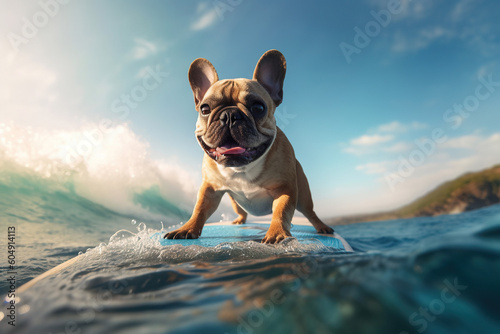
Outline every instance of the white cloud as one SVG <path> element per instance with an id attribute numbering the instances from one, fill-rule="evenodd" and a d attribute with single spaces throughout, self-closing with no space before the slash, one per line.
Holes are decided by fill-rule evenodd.
<path id="1" fill-rule="evenodd" d="M 355 169 L 358 171 L 362 171 L 366 174 L 382 174 L 386 172 L 389 165 L 395 164 L 393 163 L 395 162 L 384 161 L 383 162 L 369 163 L 361 165 L 356 166 Z"/>
<path id="2" fill-rule="evenodd" d="M 191 30 L 197 31 L 205 29 L 213 25 L 216 21 L 218 17 L 218 16 L 217 12 L 215 8 L 209 9 L 205 9 L 208 7 L 205 5 L 200 4 L 198 8 L 198 10 L 204 12 L 194 23 L 190 26 Z"/>
<path id="3" fill-rule="evenodd" d="M 497 29 L 492 23 L 491 18 L 494 12 L 472 0 L 464 0 L 452 2 L 420 1 L 415 1 L 411 3 L 402 3 L 402 13 L 393 16 L 394 21 L 405 21 L 390 37 L 393 53 L 406 53 L 419 51 L 427 48 L 436 43 L 454 41 L 462 44 L 467 47 L 471 48 L 489 58 L 494 58 L 498 53 L 500 46 L 490 33 Z"/>
<path id="4" fill-rule="evenodd" d="M 428 125 L 425 123 L 423 123 L 415 121 L 411 123 L 411 129 L 414 130 L 419 130 L 428 128 Z"/>
<path id="5" fill-rule="evenodd" d="M 426 48 L 436 41 L 440 39 L 450 39 L 456 36 L 456 33 L 452 30 L 444 28 L 440 26 L 434 26 L 436 27 L 429 28 L 427 27 L 417 31 L 414 33 L 408 31 L 404 32 L 406 33 L 398 32 L 394 35 L 394 41 L 392 47 L 392 51 L 402 53 L 421 50 Z"/>
<path id="6" fill-rule="evenodd" d="M 382 143 L 390 141 L 394 139 L 394 135 L 380 135 L 377 134 L 373 135 L 364 135 L 360 137 L 351 140 L 351 144 L 357 146 L 371 146 Z"/>
<path id="7" fill-rule="evenodd" d="M 393 122 L 381 125 L 377 128 L 377 131 L 380 132 L 402 133 L 412 130 L 418 130 L 427 128 L 427 124 L 415 121 L 409 124 L 403 124 L 398 121 L 393 121 Z"/>
<path id="8" fill-rule="evenodd" d="M 434 9 L 435 1 L 429 0 L 411 1 L 413 0 L 401 0 L 401 13 L 393 16 L 395 20 L 406 20 L 410 19 L 415 20 L 419 20 L 427 16 L 429 12 L 430 12 Z"/>
<path id="9" fill-rule="evenodd" d="M 500 157 L 497 150 L 500 146 L 500 133 L 496 133 L 487 137 L 473 136 L 465 136 L 451 139 L 446 143 L 452 143 L 448 146 L 467 148 L 457 154 L 446 150 L 450 148 L 445 145 L 427 158 L 423 165 L 414 167 L 414 172 L 401 183 L 395 187 L 394 198 L 398 195 L 407 193 L 414 198 L 423 194 L 431 190 L 443 182 L 457 177 L 467 172 L 483 170 L 496 164 L 500 163 Z M 472 150 L 468 149 L 472 145 L 476 147 Z M 391 172 L 397 172 L 396 168 Z M 383 178 L 383 182 L 387 181 Z"/>
<path id="10" fill-rule="evenodd" d="M 446 142 L 438 145 L 432 153 L 427 155 L 424 163 L 419 166 L 413 166 L 415 171 L 412 175 L 419 176 L 424 176 L 428 173 L 440 173 L 441 169 L 456 172 L 451 174 L 463 173 L 473 170 L 478 170 L 486 168 L 495 164 L 500 163 L 500 157 L 497 150 L 500 146 L 500 133 L 495 133 L 489 136 L 467 135 L 448 139 Z M 386 160 L 382 162 L 373 162 L 369 164 L 356 167 L 357 170 L 364 171 L 368 174 L 375 171 L 385 172 L 380 166 L 394 169 L 389 172 L 398 173 L 398 166 L 402 162 L 393 163 L 391 167 Z M 411 176 L 406 179 L 414 178 Z M 381 168 L 374 168 L 378 166 Z"/>
<path id="11" fill-rule="evenodd" d="M 396 21 L 403 20 L 409 20 L 407 19 L 417 20 L 421 19 L 426 16 L 428 12 L 432 10 L 435 4 L 433 0 L 420 0 L 418 1 L 406 0 L 399 1 L 400 9 L 398 14 L 393 15 L 392 19 Z M 388 0 L 370 0 L 371 5 L 375 8 L 386 9 L 388 5 Z"/>
<path id="12" fill-rule="evenodd" d="M 462 0 L 455 4 L 455 6 L 451 12 L 450 14 L 451 16 L 452 21 L 456 22 L 461 20 L 466 12 L 469 6 L 472 2 L 471 0 Z"/>
<path id="13" fill-rule="evenodd" d="M 383 132 L 402 132 L 406 131 L 407 127 L 397 121 L 393 121 L 393 122 L 381 125 L 378 127 L 378 131 Z"/>
<path id="14" fill-rule="evenodd" d="M 342 151 L 346 153 L 348 153 L 354 155 L 362 155 L 366 153 L 367 153 L 365 149 L 361 149 L 356 147 L 350 146 L 345 148 Z"/>
<path id="15" fill-rule="evenodd" d="M 398 121 L 394 121 L 379 126 L 372 132 L 350 140 L 349 145 L 343 149 L 343 152 L 360 156 L 360 155 L 371 154 L 379 152 L 392 153 L 402 153 L 408 151 L 412 146 L 408 143 L 404 141 L 393 143 L 397 135 L 412 131 L 424 129 L 428 127 L 427 124 L 419 122 L 413 122 L 408 124 L 404 124 Z M 393 145 L 386 146 L 390 143 Z"/>
<path id="16" fill-rule="evenodd" d="M 477 135 L 467 135 L 465 136 L 449 139 L 439 147 L 446 149 L 470 149 L 477 148 L 479 144 L 480 146 L 484 140 L 485 139 Z"/>
<path id="17" fill-rule="evenodd" d="M 131 53 L 131 57 L 135 60 L 145 59 L 146 58 L 157 53 L 158 51 L 158 46 L 155 44 L 151 42 L 144 39 L 139 38 L 135 38 L 134 40 L 135 44 L 133 48 Z"/>
<path id="18" fill-rule="evenodd" d="M 457 161 L 468 162 L 468 168 L 472 170 L 478 170 L 500 162 L 500 157 L 498 154 L 498 147 L 500 147 L 500 133 L 496 133 L 486 137 L 478 134 L 466 135 L 460 137 L 450 138 L 445 142 L 435 147 L 430 154 L 426 153 L 424 162 L 419 166 L 413 166 L 415 170 L 415 174 L 420 174 L 416 171 L 426 171 L 431 174 L 434 167 L 437 171 L 442 167 L 449 170 Z M 397 173 L 401 160 L 391 161 L 372 162 L 362 165 L 357 165 L 356 170 L 361 171 L 367 174 L 384 174 L 387 170 L 391 173 Z M 406 142 L 400 142 L 382 150 L 386 152 L 398 153 L 409 152 L 420 150 L 417 146 Z M 403 154 L 402 157 L 409 161 L 409 157 Z"/>
<path id="19" fill-rule="evenodd" d="M 377 148 L 380 144 L 394 140 L 394 135 L 380 135 L 376 134 L 374 135 L 364 135 L 357 138 L 352 139 L 349 145 L 343 149 L 343 153 L 344 152 L 355 155 L 363 155 L 374 152 L 374 148 Z"/>
<path id="20" fill-rule="evenodd" d="M 413 146 L 406 142 L 398 142 L 388 147 L 386 147 L 382 149 L 384 152 L 391 153 L 401 153 L 409 151 L 412 147 Z"/>
<path id="21" fill-rule="evenodd" d="M 387 172 L 396 174 L 401 163 L 399 160 L 374 162 L 356 166 L 356 170 L 375 177 L 372 184 L 364 182 L 362 186 L 352 187 L 347 191 L 343 191 L 337 194 L 334 200 L 335 206 L 339 208 L 338 215 L 356 213 L 378 212 L 398 208 L 411 202 L 432 190 L 442 183 L 458 177 L 468 172 L 484 170 L 500 163 L 498 152 L 500 145 L 500 131 L 488 136 L 470 135 L 449 139 L 445 145 L 441 145 L 426 159 L 423 165 L 414 167 L 413 173 L 408 177 L 404 178 L 404 182 L 398 184 L 392 191 L 384 175 Z M 462 146 L 463 150 L 457 151 L 458 147 Z"/>

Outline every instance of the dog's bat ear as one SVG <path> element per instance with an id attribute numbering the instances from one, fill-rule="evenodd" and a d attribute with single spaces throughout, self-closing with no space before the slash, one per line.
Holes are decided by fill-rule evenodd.
<path id="1" fill-rule="evenodd" d="M 203 58 L 199 58 L 193 61 L 189 69 L 188 76 L 191 87 L 194 95 L 195 105 L 198 105 L 203 98 L 210 86 L 218 80 L 218 76 L 216 71 L 213 65 L 207 60 Z"/>
<path id="2" fill-rule="evenodd" d="M 266 89 L 277 106 L 282 103 L 283 95 L 283 85 L 286 72 L 286 60 L 282 53 L 277 50 L 270 50 L 263 54 L 258 62 L 254 71 L 253 79 L 257 81 Z"/>

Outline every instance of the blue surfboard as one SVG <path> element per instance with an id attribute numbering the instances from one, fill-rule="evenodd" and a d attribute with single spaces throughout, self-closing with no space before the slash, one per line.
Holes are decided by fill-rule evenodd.
<path id="1" fill-rule="evenodd" d="M 222 243 L 228 242 L 251 241 L 261 242 L 269 228 L 269 224 L 265 223 L 249 223 L 238 225 L 234 225 L 228 222 L 218 223 L 206 224 L 203 229 L 201 236 L 197 239 L 164 239 L 163 236 L 168 232 L 176 228 L 172 228 L 155 234 L 151 237 L 159 241 L 163 246 L 182 245 L 186 246 L 191 245 L 196 245 L 206 247 L 214 247 Z M 317 240 L 325 246 L 343 251 L 353 251 L 350 245 L 337 233 L 331 234 L 318 234 L 312 225 L 292 225 L 291 231 L 292 237 L 296 238 L 299 242 L 309 242 Z"/>

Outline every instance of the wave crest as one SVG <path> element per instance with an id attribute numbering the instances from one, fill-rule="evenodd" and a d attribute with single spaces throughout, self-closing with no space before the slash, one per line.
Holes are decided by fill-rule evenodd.
<path id="1" fill-rule="evenodd" d="M 147 220 L 163 220 L 168 216 L 183 219 L 189 216 L 196 194 L 196 186 L 199 176 L 185 171 L 181 166 L 167 161 L 155 160 L 151 158 L 149 144 L 137 136 L 125 123 L 112 126 L 103 132 L 98 124 L 92 123 L 75 130 L 42 130 L 19 126 L 0 122 L 0 183 L 5 186 L 17 188 L 24 187 L 33 190 L 41 188 L 73 193 L 116 212 L 126 215 L 140 217 Z"/>

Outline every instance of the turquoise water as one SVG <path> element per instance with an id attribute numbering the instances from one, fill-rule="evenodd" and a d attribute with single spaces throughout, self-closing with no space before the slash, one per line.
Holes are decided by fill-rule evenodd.
<path id="1" fill-rule="evenodd" d="M 130 222 L 135 216 L 113 210 L 77 194 L 69 178 L 62 182 L 18 172 L 3 173 L 0 182 L 1 229 L 7 236 L 7 226 L 16 226 L 17 286 L 83 251 L 82 260 L 68 270 L 40 283 L 18 297 L 15 328 L 7 325 L 8 318 L 4 317 L 0 324 L 3 333 L 386 333 L 498 333 L 500 329 L 499 311 L 500 307 L 500 205 L 458 215 L 339 226 L 335 229 L 356 249 L 352 254 L 340 253 L 312 244 L 302 244 L 292 239 L 278 246 L 244 242 L 212 248 L 171 246 L 165 247 L 156 244 L 147 236 L 162 229 L 159 221 Z M 141 200 L 152 207 L 165 200 L 151 189 Z M 168 213 L 165 223 L 183 220 L 184 210 L 177 208 Z M 2 278 L 0 290 L 4 295 L 8 289 L 8 283 Z M 1 311 L 5 316 L 7 304 L 3 303 Z M 8 269 L 2 258 L 2 273 Z"/>
<path id="2" fill-rule="evenodd" d="M 0 294 L 5 295 L 10 288 L 7 241 L 9 226 L 15 226 L 15 283 L 16 287 L 82 252 L 81 260 L 67 270 L 53 276 L 16 297 L 16 327 L 8 326 L 8 303 L 4 302 L 0 310 L 0 333 L 132 333 L 395 333 L 500 333 L 500 205 L 458 215 L 339 226 L 335 229 L 354 247 L 355 253 L 340 253 L 313 243 L 300 243 L 292 238 L 277 246 L 264 245 L 250 241 L 205 248 L 197 245 L 186 247 L 160 245 L 148 237 L 163 228 L 186 220 L 194 203 L 197 181 L 182 169 L 146 157 L 147 145 L 125 126 L 121 126 L 85 159 L 68 161 L 65 154 L 66 146 L 81 142 L 82 132 L 44 133 L 0 124 L 0 269 Z"/>

